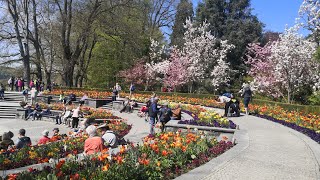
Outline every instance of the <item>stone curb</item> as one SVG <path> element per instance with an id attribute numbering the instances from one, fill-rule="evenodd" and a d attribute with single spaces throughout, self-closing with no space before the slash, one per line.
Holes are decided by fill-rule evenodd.
<path id="1" fill-rule="evenodd" d="M 213 159 L 205 164 L 202 165 L 174 179 L 177 180 L 189 180 L 202 179 L 206 177 L 212 173 L 213 172 L 220 169 L 223 166 L 236 157 L 243 151 L 247 148 L 249 147 L 249 139 L 248 132 L 245 130 L 236 130 L 234 134 L 234 138 L 236 145 L 224 153 Z"/>

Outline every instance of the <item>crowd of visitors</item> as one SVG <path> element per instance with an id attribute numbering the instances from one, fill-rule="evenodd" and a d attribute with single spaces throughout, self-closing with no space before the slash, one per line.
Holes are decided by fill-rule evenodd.
<path id="1" fill-rule="evenodd" d="M 160 123 L 160 127 L 162 132 L 164 131 L 165 125 L 165 124 L 171 120 L 181 120 L 181 116 L 182 110 L 180 104 L 179 104 L 173 109 L 169 108 L 169 104 L 166 102 L 161 105 L 160 107 L 158 103 L 159 99 L 154 92 L 151 97 L 145 99 L 145 105 L 142 106 L 139 111 L 137 115 L 142 118 L 143 117 L 144 117 L 146 122 L 149 122 L 150 126 L 150 134 L 152 137 L 155 133 L 154 128 L 155 124 Z M 127 96 L 124 101 L 123 103 L 123 107 L 120 111 L 122 114 L 122 112 L 126 112 L 131 113 L 134 108 L 139 106 L 133 97 L 131 100 L 129 96 Z"/>
<path id="2" fill-rule="evenodd" d="M 84 147 L 84 153 L 89 155 L 100 152 L 106 148 L 115 148 L 119 145 L 119 140 L 117 136 L 114 132 L 110 130 L 109 126 L 106 123 L 97 127 L 94 125 L 89 125 L 83 130 L 75 132 L 76 135 L 83 134 L 89 135 L 85 142 Z M 32 145 L 30 137 L 26 136 L 26 129 L 20 129 L 18 135 L 18 139 L 15 144 L 12 139 L 14 135 L 11 131 L 3 133 L 0 137 L 0 150 L 20 149 L 26 146 L 30 146 Z M 64 139 L 68 135 L 59 133 L 59 128 L 54 128 L 52 136 L 50 138 L 50 132 L 46 129 L 41 132 L 42 137 L 35 143 L 38 145 L 42 145 Z"/>
<path id="3" fill-rule="evenodd" d="M 8 81 L 9 90 L 14 91 L 22 92 L 22 91 L 27 88 L 31 89 L 34 88 L 39 92 L 43 92 L 41 91 L 47 90 L 51 91 L 54 83 L 48 84 L 45 89 L 45 83 L 38 79 L 35 80 L 31 79 L 30 82 L 26 82 L 23 78 L 11 77 L 10 77 Z"/>

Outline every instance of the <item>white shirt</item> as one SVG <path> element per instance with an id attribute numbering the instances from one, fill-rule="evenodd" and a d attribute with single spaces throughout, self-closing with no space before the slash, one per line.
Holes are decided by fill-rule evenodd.
<path id="1" fill-rule="evenodd" d="M 116 85 L 116 89 L 117 91 L 121 91 L 121 86 L 120 85 Z"/>
<path id="2" fill-rule="evenodd" d="M 220 96 L 219 99 L 221 103 L 231 102 L 229 101 L 232 99 L 225 96 Z"/>
<path id="3" fill-rule="evenodd" d="M 72 117 L 79 117 L 80 107 L 77 107 L 77 108 L 73 110 L 73 114 Z"/>
<path id="4" fill-rule="evenodd" d="M 31 97 L 36 97 L 37 90 L 36 89 L 33 89 L 30 91 Z"/>
<path id="5" fill-rule="evenodd" d="M 113 147 L 116 145 L 117 145 L 117 138 L 113 132 L 114 131 L 106 131 L 104 135 L 103 134 L 102 138 L 107 145 L 111 145 L 109 146 Z"/>

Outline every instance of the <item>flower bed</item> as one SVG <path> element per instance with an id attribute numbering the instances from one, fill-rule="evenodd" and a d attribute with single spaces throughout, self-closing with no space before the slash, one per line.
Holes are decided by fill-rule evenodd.
<path id="1" fill-rule="evenodd" d="M 45 91 L 44 90 L 43 95 L 59 95 L 63 93 L 64 93 L 64 95 L 74 94 L 78 97 L 81 97 L 86 93 L 89 95 L 87 96 L 93 99 L 104 99 L 110 96 L 111 96 L 111 90 L 110 92 L 102 91 L 96 91 L 90 90 L 86 91 L 78 90 L 58 89 L 54 89 L 54 90 L 50 92 L 49 91 Z"/>
<path id="2" fill-rule="evenodd" d="M 250 105 L 249 107 L 252 113 L 256 114 L 265 115 L 275 118 L 279 120 L 296 124 L 298 126 L 306 128 L 312 130 L 316 131 L 320 134 L 320 117 L 319 115 L 311 114 L 306 114 L 306 115 L 300 112 L 294 111 L 287 111 L 282 108 L 278 106 L 266 106 L 268 105 L 262 106 L 254 105 Z"/>
<path id="3" fill-rule="evenodd" d="M 293 129 L 302 133 L 308 136 L 315 141 L 319 143 L 320 143 L 320 133 L 317 133 L 316 131 L 308 129 L 308 128 L 301 127 L 293 123 L 284 121 L 283 120 L 279 120 L 275 118 L 265 115 L 256 114 L 256 116 L 262 118 L 278 123 Z"/>
<path id="4" fill-rule="evenodd" d="M 222 116 L 213 111 L 209 111 L 203 112 L 200 113 L 199 116 L 189 111 L 185 110 L 182 111 L 193 117 L 193 119 L 191 120 L 182 120 L 177 123 L 180 124 L 184 124 L 201 126 L 218 127 L 225 128 L 236 129 L 236 124 L 232 121 L 222 117 Z"/>
<path id="5" fill-rule="evenodd" d="M 233 146 L 231 142 L 224 142 L 226 141 L 217 142 L 215 138 L 201 136 L 197 134 L 188 133 L 183 135 L 179 133 L 174 133 L 171 132 L 158 135 L 154 138 L 145 137 L 143 145 L 134 147 L 133 145 L 127 147 L 123 146 L 118 154 L 112 156 L 106 151 L 95 157 L 88 157 L 80 162 L 73 160 L 67 161 L 60 161 L 54 168 L 48 167 L 41 171 L 30 169 L 29 171 L 18 174 L 9 175 L 7 178 L 18 179 L 45 179 L 49 177 L 60 179 L 107 179 L 134 179 L 172 179 L 200 165 L 221 154 Z"/>
<path id="6" fill-rule="evenodd" d="M 29 147 L 25 147 L 21 149 L 12 149 L 8 151 L 0 151 L 0 170 L 7 170 L 34 164 L 48 162 L 50 158 L 57 159 L 69 156 L 70 155 L 74 155 L 83 152 L 84 142 L 87 137 L 85 136 L 79 136 L 75 137 L 67 137 L 60 141 L 53 142 L 43 145 L 37 145 Z M 121 138 L 125 136 L 131 130 L 131 126 L 122 121 L 112 121 L 108 123 L 110 129 L 114 131 Z"/>
<path id="7" fill-rule="evenodd" d="M 85 118 L 102 119 L 121 119 L 120 117 L 116 116 L 114 116 L 112 112 L 107 110 L 102 109 L 98 109 L 86 106 L 82 106 L 81 109 L 82 113 L 83 111 L 85 115 Z M 50 108 L 52 110 L 58 110 L 62 111 L 64 109 L 64 105 L 62 103 L 58 103 L 48 104 L 50 105 L 43 103 L 39 103 L 42 109 L 46 109 Z M 71 109 L 75 109 L 77 107 L 74 105 L 70 105 Z"/>
<path id="8" fill-rule="evenodd" d="M 320 118 L 319 114 L 310 114 L 312 113 L 307 114 L 297 111 L 289 111 L 285 110 L 279 106 L 263 105 L 250 105 L 249 107 L 251 112 L 254 114 L 267 115 L 276 119 L 280 121 L 289 122 L 294 124 L 300 127 L 308 129 L 315 132 L 318 136 L 320 133 Z M 223 108 L 224 105 L 217 103 L 214 99 L 210 98 L 194 98 L 182 97 L 174 95 L 159 95 L 159 98 L 171 102 L 189 104 L 196 105 L 200 105 L 208 107 Z M 150 98 L 150 94 L 134 94 L 134 98 L 139 101 L 143 102 L 145 98 Z M 192 110 L 190 111 L 194 113 L 195 111 Z M 123 93 L 124 96 L 128 94 Z"/>

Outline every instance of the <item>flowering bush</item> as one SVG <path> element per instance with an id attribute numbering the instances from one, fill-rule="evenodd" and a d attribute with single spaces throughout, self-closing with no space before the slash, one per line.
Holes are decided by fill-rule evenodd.
<path id="1" fill-rule="evenodd" d="M 110 92 L 102 91 L 95 91 L 91 90 L 89 91 L 75 90 L 59 89 L 55 89 L 50 92 L 48 91 L 43 92 L 43 95 L 59 95 L 63 93 L 64 93 L 64 95 L 74 94 L 78 97 L 81 97 L 86 93 L 89 95 L 87 96 L 93 99 L 103 99 L 107 97 L 111 96 L 111 90 Z"/>
<path id="2" fill-rule="evenodd" d="M 233 146 L 231 142 L 222 141 L 218 143 L 215 138 L 207 137 L 204 135 L 188 133 L 186 134 L 168 132 L 170 133 L 157 134 L 154 138 L 144 137 L 143 145 L 135 146 L 132 144 L 128 146 L 121 146 L 118 154 L 110 155 L 107 150 L 95 156 L 88 156 L 83 161 L 79 162 L 75 160 L 65 161 L 61 161 L 52 168 L 48 167 L 41 171 L 30 169 L 29 171 L 18 174 L 14 174 L 7 177 L 8 180 L 11 176 L 12 179 L 41 179 L 49 177 L 55 177 L 59 179 L 69 178 L 76 179 L 104 179 L 108 176 L 108 179 L 171 179 L 200 165 L 221 154 Z"/>
<path id="3" fill-rule="evenodd" d="M 114 116 L 112 112 L 107 110 L 102 109 L 98 109 L 86 106 L 82 106 L 81 109 L 81 111 L 86 115 L 83 117 L 87 118 L 100 119 L 121 119 L 120 117 Z M 42 109 L 46 109 L 50 108 L 52 110 L 58 110 L 62 111 L 64 109 L 64 105 L 61 103 L 55 103 L 51 104 L 39 103 L 39 104 Z M 74 105 L 68 106 L 72 109 L 74 109 L 77 107 Z"/>
<path id="4" fill-rule="evenodd" d="M 279 120 L 295 124 L 301 127 L 316 131 L 318 133 L 320 133 L 320 116 L 318 115 L 312 114 L 308 114 L 306 115 L 301 112 L 293 111 L 288 111 L 278 106 L 270 106 L 266 105 L 262 106 L 254 105 L 249 105 L 249 107 L 254 114 L 257 114 L 269 116 Z"/>

